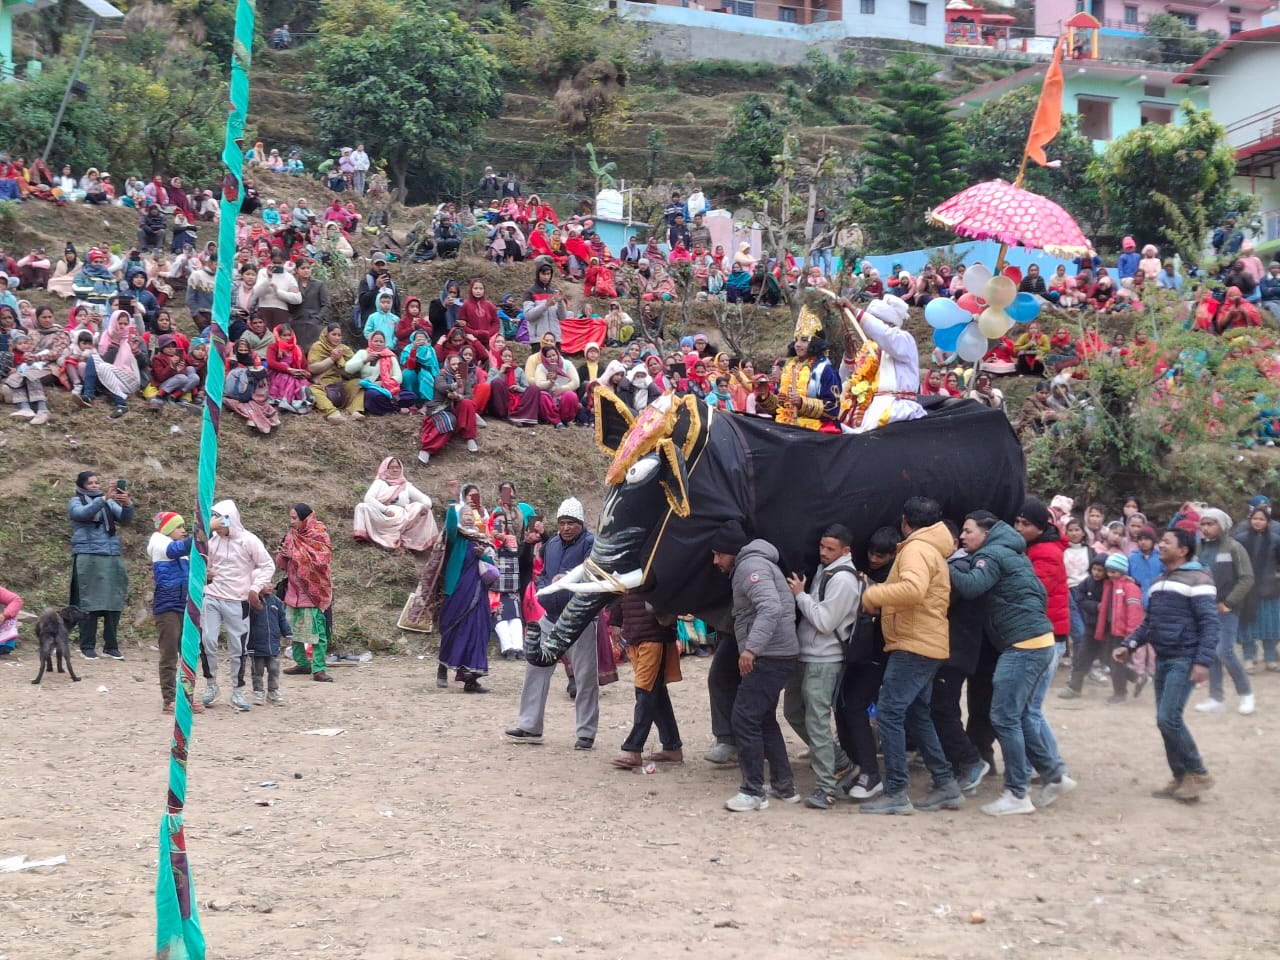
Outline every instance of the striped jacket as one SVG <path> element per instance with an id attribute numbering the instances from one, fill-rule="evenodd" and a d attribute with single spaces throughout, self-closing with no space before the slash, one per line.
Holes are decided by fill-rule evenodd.
<path id="1" fill-rule="evenodd" d="M 1220 628 L 1217 607 L 1217 588 L 1212 574 L 1198 561 L 1190 561 L 1173 571 L 1161 574 L 1150 587 L 1145 620 L 1122 643 L 1130 652 L 1144 644 L 1151 644 L 1159 658 L 1191 658 L 1195 664 L 1210 666 L 1215 662 Z"/>

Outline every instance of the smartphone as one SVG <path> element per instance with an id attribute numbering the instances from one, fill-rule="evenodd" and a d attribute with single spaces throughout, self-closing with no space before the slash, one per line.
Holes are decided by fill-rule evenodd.
<path id="1" fill-rule="evenodd" d="M 731 358 L 729 362 L 729 366 L 731 370 L 735 370 L 739 368 L 741 362 L 739 358 Z"/>
<path id="2" fill-rule="evenodd" d="M 281 274 L 285 272 L 283 266 L 278 266 L 273 269 L 272 273 L 277 274 Z"/>
<path id="3" fill-rule="evenodd" d="M 678 380 L 686 375 L 686 369 L 683 364 L 668 364 L 667 369 L 668 377 L 674 380 Z"/>
<path id="4" fill-rule="evenodd" d="M 118 491 L 125 491 L 127 487 L 127 483 L 125 479 L 121 478 L 116 480 L 116 487 Z"/>

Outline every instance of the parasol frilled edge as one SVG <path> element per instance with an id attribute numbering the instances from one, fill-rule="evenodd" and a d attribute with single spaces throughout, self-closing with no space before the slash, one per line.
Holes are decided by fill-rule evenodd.
<path id="1" fill-rule="evenodd" d="M 1052 255 L 1065 258 L 1092 255 L 1093 247 L 1070 215 L 1051 200 L 1001 180 L 996 180 L 971 186 L 945 201 L 926 215 L 928 221 L 966 238 L 976 240 L 995 240 L 1006 245 L 1043 250 Z"/>

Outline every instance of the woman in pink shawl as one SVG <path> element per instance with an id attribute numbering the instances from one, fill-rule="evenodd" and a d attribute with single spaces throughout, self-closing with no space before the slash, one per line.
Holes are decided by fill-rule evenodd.
<path id="1" fill-rule="evenodd" d="M 426 551 L 435 544 L 439 536 L 439 530 L 431 510 L 431 499 L 406 479 L 401 461 L 395 457 L 387 457 L 382 461 L 375 479 L 354 511 L 354 539 L 375 543 L 388 549 L 402 548 L 413 551 Z"/>

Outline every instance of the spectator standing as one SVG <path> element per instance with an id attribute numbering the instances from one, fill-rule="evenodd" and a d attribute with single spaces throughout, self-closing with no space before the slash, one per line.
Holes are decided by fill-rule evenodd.
<path id="1" fill-rule="evenodd" d="M 309 674 L 316 682 L 331 682 L 325 668 L 330 635 L 325 613 L 332 605 L 332 545 L 325 526 L 315 515 L 311 507 L 304 503 L 296 503 L 289 512 L 289 529 L 282 541 L 275 559 L 276 567 L 287 576 L 284 599 L 285 612 L 291 628 L 287 633 L 292 637 L 291 649 L 295 665 L 285 672 L 301 675 Z M 255 701 L 260 694 L 259 673 L 255 670 Z M 313 649 L 309 658 L 305 650 L 308 641 Z"/>
<path id="2" fill-rule="evenodd" d="M 680 667 L 680 647 L 676 631 L 676 618 L 656 615 L 640 593 L 628 592 L 615 602 L 610 611 L 610 631 L 615 647 L 624 642 L 634 671 L 635 705 L 632 727 L 622 745 L 620 754 L 610 762 L 619 769 L 634 769 L 642 766 L 645 761 L 683 763 L 682 741 L 667 686 L 682 679 Z M 642 750 L 655 723 L 658 729 L 662 749 L 645 758 Z"/>
<path id="3" fill-rule="evenodd" d="M 1218 508 L 1206 508 L 1200 515 L 1201 542 L 1198 548 L 1199 555 L 1212 565 L 1210 570 L 1217 588 L 1217 611 L 1220 630 L 1215 659 L 1209 669 L 1209 698 L 1196 706 L 1197 712 L 1220 713 L 1225 711 L 1223 668 L 1229 672 L 1240 700 L 1237 711 L 1244 716 L 1255 712 L 1255 702 L 1250 680 L 1235 651 L 1235 643 L 1242 612 L 1246 612 L 1245 604 L 1254 585 L 1254 571 L 1248 554 L 1242 545 L 1226 533 L 1231 529 L 1231 518 Z"/>
<path id="4" fill-rule="evenodd" d="M 88 660 L 97 659 L 96 645 L 98 624 L 102 623 L 103 654 L 114 660 L 123 660 L 117 633 L 121 613 L 127 598 L 128 574 L 122 556 L 118 528 L 132 523 L 136 511 L 123 479 L 118 481 L 108 491 L 104 491 L 96 471 L 83 471 L 76 477 L 76 492 L 67 505 L 72 528 L 72 566 L 69 601 L 87 614 L 78 631 L 82 656 Z"/>
<path id="5" fill-rule="evenodd" d="M 1121 667 L 1141 645 L 1150 644 L 1156 651 L 1155 692 L 1157 719 L 1172 777 L 1168 784 L 1152 793 L 1156 797 L 1195 803 L 1214 784 L 1182 716 L 1193 687 L 1207 679 L 1217 656 L 1222 631 L 1219 621 L 1217 597 L 1219 590 L 1212 575 L 1197 561 L 1195 532 L 1178 528 L 1163 533 L 1158 549 L 1165 571 L 1152 586 L 1146 619 L 1112 655 L 1116 664 Z"/>
<path id="6" fill-rule="evenodd" d="M 372 164 L 363 143 L 358 143 L 350 158 L 353 174 L 353 188 L 359 197 L 365 194 L 366 177 Z"/>

